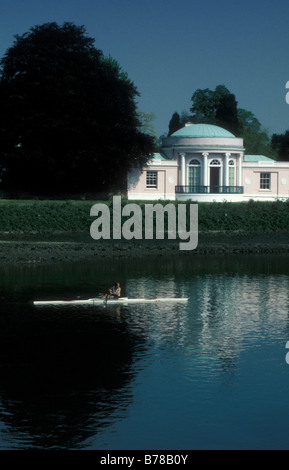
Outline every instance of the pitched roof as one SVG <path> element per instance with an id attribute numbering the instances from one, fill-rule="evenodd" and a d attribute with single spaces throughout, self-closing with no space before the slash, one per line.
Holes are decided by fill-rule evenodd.
<path id="1" fill-rule="evenodd" d="M 247 162 L 251 162 L 268 161 L 275 161 L 271 158 L 267 157 L 263 155 L 244 155 L 244 161 Z"/>
<path id="2" fill-rule="evenodd" d="M 153 160 L 167 160 L 167 158 L 164 154 L 160 153 L 154 153 L 153 156 Z"/>

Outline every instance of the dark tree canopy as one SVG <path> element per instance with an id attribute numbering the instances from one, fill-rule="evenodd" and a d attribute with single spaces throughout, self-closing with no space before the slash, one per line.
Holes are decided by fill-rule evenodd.
<path id="1" fill-rule="evenodd" d="M 174 112 L 171 119 L 169 123 L 169 129 L 168 136 L 169 136 L 189 123 L 192 122 L 189 113 L 184 110 L 183 112 L 182 110 L 181 116 L 178 112 Z"/>
<path id="2" fill-rule="evenodd" d="M 192 105 L 191 110 L 192 114 L 192 122 L 215 124 L 226 129 L 235 135 L 239 135 L 240 131 L 240 125 L 238 117 L 238 113 L 237 102 L 234 94 L 233 94 L 223 85 L 218 85 L 215 90 L 205 89 L 203 90 L 199 89 L 192 95 Z"/>
<path id="3" fill-rule="evenodd" d="M 218 85 L 214 91 L 207 88 L 205 89 L 199 89 L 194 92 L 191 99 L 192 105 L 190 110 L 192 114 L 192 122 L 199 123 L 207 123 L 214 124 L 216 121 L 216 114 L 220 105 L 221 100 L 226 96 L 230 94 L 229 90 L 223 85 Z"/>
<path id="4" fill-rule="evenodd" d="M 234 95 L 230 93 L 231 94 L 226 94 L 222 96 L 219 102 L 217 107 L 215 116 L 217 125 L 226 129 L 235 135 L 240 135 L 240 126 L 238 117 L 237 102 Z"/>
<path id="5" fill-rule="evenodd" d="M 153 150 L 153 138 L 142 132 L 136 104 L 137 89 L 114 59 L 103 57 L 102 52 L 94 47 L 94 39 L 87 37 L 85 27 L 66 22 L 60 27 L 55 23 L 48 23 L 33 28 L 22 36 L 16 36 L 13 46 L 7 51 L 0 64 L 0 166 L 4 187 L 44 193 L 106 190 L 111 185 L 121 186 L 128 169 L 134 166 L 144 166 Z"/>
<path id="6" fill-rule="evenodd" d="M 289 130 L 288 130 L 283 134 L 273 134 L 271 140 L 272 146 L 276 151 L 278 160 L 283 161 L 289 161 Z"/>
<path id="7" fill-rule="evenodd" d="M 169 123 L 169 132 L 168 134 L 169 136 L 181 128 L 182 128 L 182 125 L 180 116 L 178 112 L 175 112 L 172 117 Z"/>

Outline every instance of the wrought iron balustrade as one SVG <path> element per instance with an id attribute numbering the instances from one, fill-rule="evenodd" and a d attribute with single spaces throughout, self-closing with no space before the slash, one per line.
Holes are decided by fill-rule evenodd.
<path id="1" fill-rule="evenodd" d="M 175 192 L 179 194 L 183 193 L 186 194 L 190 194 L 203 193 L 218 194 L 216 193 L 225 194 L 242 194 L 243 192 L 243 186 L 224 186 L 212 185 L 208 186 L 200 185 L 196 186 L 188 185 L 179 185 L 175 187 Z"/>

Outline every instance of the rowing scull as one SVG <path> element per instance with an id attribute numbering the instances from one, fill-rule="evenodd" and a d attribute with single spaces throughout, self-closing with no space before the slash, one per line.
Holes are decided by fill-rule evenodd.
<path id="1" fill-rule="evenodd" d="M 36 301 L 32 302 L 35 306 L 56 305 L 92 305 L 90 306 L 99 305 L 112 305 L 121 304 L 144 303 L 172 303 L 187 302 L 189 298 L 133 298 L 121 297 L 117 299 L 111 299 L 95 298 L 76 300 L 58 300 Z"/>

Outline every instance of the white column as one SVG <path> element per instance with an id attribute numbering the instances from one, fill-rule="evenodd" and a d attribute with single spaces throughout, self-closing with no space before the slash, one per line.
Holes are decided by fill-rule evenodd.
<path id="1" fill-rule="evenodd" d="M 231 155 L 230 153 L 226 153 L 225 156 L 224 167 L 223 172 L 224 170 L 224 186 L 228 186 L 229 185 L 228 182 L 228 162 Z"/>
<path id="2" fill-rule="evenodd" d="M 223 186 L 224 184 L 223 172 L 222 169 L 223 171 L 222 167 L 218 167 L 219 169 L 219 186 Z"/>
<path id="3" fill-rule="evenodd" d="M 208 174 L 207 159 L 209 155 L 208 153 L 202 153 L 203 157 L 203 185 L 206 186 L 208 185 L 207 176 Z"/>
<path id="4" fill-rule="evenodd" d="M 238 156 L 238 184 L 236 185 L 241 186 L 242 184 L 242 158 L 243 154 L 240 153 Z"/>
<path id="5" fill-rule="evenodd" d="M 181 153 L 180 155 L 181 159 L 181 185 L 185 186 L 186 185 L 185 180 L 185 155 L 186 155 L 185 153 Z"/>

